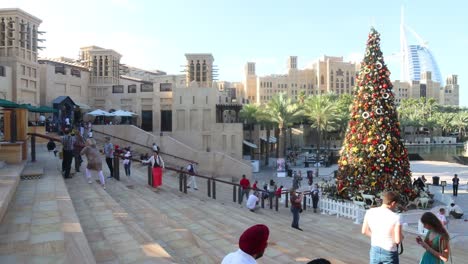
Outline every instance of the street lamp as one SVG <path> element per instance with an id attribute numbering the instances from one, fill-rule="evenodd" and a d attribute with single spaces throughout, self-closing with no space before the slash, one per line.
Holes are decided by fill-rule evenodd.
<path id="1" fill-rule="evenodd" d="M 447 182 L 445 181 L 441 181 L 442 190 L 442 194 L 444 194 L 444 189 L 447 184 Z"/>

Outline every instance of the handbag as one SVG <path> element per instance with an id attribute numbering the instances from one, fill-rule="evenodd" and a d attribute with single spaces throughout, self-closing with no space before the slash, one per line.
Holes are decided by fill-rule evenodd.
<path id="1" fill-rule="evenodd" d="M 301 207 L 299 210 L 299 213 L 302 213 L 303 211 L 303 209 Z"/>

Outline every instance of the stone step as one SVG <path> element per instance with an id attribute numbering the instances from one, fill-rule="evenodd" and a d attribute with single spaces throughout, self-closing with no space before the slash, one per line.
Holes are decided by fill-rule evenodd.
<path id="1" fill-rule="evenodd" d="M 206 197 L 206 189 L 199 183 L 200 191 L 183 194 L 178 191 L 178 181 L 173 172 L 166 171 L 163 180 L 163 185 L 158 191 L 154 191 L 146 185 L 146 168 L 134 163 L 131 178 L 121 176 L 121 192 L 125 191 L 127 185 L 133 187 L 129 191 L 138 195 L 137 200 L 143 200 L 158 210 L 163 218 L 171 220 L 172 225 L 181 226 L 185 229 L 187 233 L 191 232 L 191 238 L 195 238 L 200 249 L 208 249 L 212 257 L 219 261 L 229 252 L 236 250 L 238 237 L 246 228 L 254 224 L 263 223 L 270 227 L 271 233 L 269 247 L 261 261 L 263 263 L 295 263 L 299 261 L 306 262 L 312 258 L 323 257 L 330 259 L 334 263 L 366 263 L 368 259 L 369 239 L 360 234 L 361 225 L 356 225 L 351 221 L 326 215 L 314 214 L 308 210 L 301 215 L 300 225 L 306 231 L 300 232 L 290 227 L 292 217 L 289 209 L 284 208 L 277 212 L 267 209 L 253 213 L 232 202 L 232 189 L 217 193 L 218 199 L 216 200 Z M 413 263 L 417 262 L 421 253 L 420 247 L 414 244 L 414 235 L 406 234 L 405 253 L 401 258 L 403 263 Z M 457 248 L 453 250 L 464 257 L 466 253 Z M 183 256 L 180 250 L 176 249 L 174 255 Z M 150 222 L 151 216 L 143 221 Z M 165 221 L 163 225 L 169 225 Z"/>
<path id="2" fill-rule="evenodd" d="M 29 180 L 40 179 L 44 173 L 44 167 L 38 164 L 34 164 L 28 163 L 24 169 L 21 173 L 21 180 Z"/>
<path id="3" fill-rule="evenodd" d="M 40 153 L 37 157 L 38 163 L 42 163 L 47 172 L 43 178 L 29 181 L 20 181 L 6 214 L 0 225 L 0 263 L 86 263 L 93 264 L 95 261 L 73 207 L 62 177 L 56 170 L 57 160 L 49 160 Z M 17 174 L 18 182 L 20 175 L 21 169 Z"/>
<path id="4" fill-rule="evenodd" d="M 127 212 L 132 214 L 136 219 L 140 227 L 144 230 L 154 239 L 161 242 L 164 246 L 179 263 L 218 263 L 210 257 L 210 252 L 205 250 L 199 243 L 199 239 L 183 226 L 173 220 L 171 216 L 162 212 L 159 207 L 152 205 L 153 200 L 142 198 L 138 191 L 140 189 L 147 189 L 144 195 L 148 196 L 152 196 L 156 195 L 153 191 L 149 190 L 146 186 L 133 183 L 134 188 L 130 189 L 126 187 L 130 185 L 115 181 L 108 183 L 107 191 Z M 173 198 L 168 199 L 164 198 L 169 204 Z"/>
<path id="5" fill-rule="evenodd" d="M 158 242 L 153 240 L 145 231 L 140 228 L 134 216 L 119 205 L 97 182 L 87 183 L 83 173 L 77 173 L 73 178 L 67 181 L 67 185 L 73 202 L 85 234 L 95 258 L 96 263 L 106 263 L 110 262 L 125 263 L 141 262 L 148 263 L 176 263 L 170 254 Z"/>
<path id="6" fill-rule="evenodd" d="M 221 204 L 209 198 L 202 200 L 191 198 L 188 194 L 186 199 L 178 198 L 178 190 L 171 187 L 171 181 L 167 176 L 162 189 L 167 189 L 167 194 L 161 190 L 156 195 L 164 194 L 164 200 L 153 198 L 152 204 L 169 215 L 196 234 L 200 232 L 209 233 L 215 242 L 211 244 L 212 248 L 221 249 L 220 258 L 226 253 L 235 249 L 239 233 L 252 224 L 263 223 L 277 231 L 272 233 L 270 239 L 272 245 L 266 253 L 266 257 L 287 259 L 292 260 L 294 256 L 301 255 L 310 259 L 321 256 L 334 259 L 335 263 L 362 263 L 367 261 L 369 240 L 360 234 L 360 225 L 355 225 L 350 221 L 329 216 L 310 213 L 301 215 L 301 227 L 307 231 L 301 232 L 291 228 L 291 213 L 277 212 L 269 210 L 261 210 L 257 213 L 252 213 L 244 208 L 239 208 L 239 205 L 231 203 Z M 150 197 L 151 194 L 135 186 L 134 190 L 140 192 L 143 197 Z M 418 255 L 414 256 L 413 262 L 417 261 Z M 227 238 L 225 242 L 217 237 Z M 339 258 L 335 257 L 337 251 L 339 251 Z M 313 251 L 309 250 L 313 244 Z"/>
<path id="7" fill-rule="evenodd" d="M 0 171 L 0 222 L 1 222 L 8 208 L 10 203 L 13 198 L 18 185 L 21 173 L 26 165 L 23 161 L 22 163 L 18 164 L 5 165 Z"/>

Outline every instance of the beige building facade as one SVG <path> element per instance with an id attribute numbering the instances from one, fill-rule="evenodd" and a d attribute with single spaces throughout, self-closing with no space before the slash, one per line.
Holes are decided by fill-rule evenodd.
<path id="1" fill-rule="evenodd" d="M 11 67 L 9 67 L 5 65 L 0 65 L 0 97 L 1 99 L 12 100 L 12 92 L 13 80 L 12 71 Z"/>
<path id="2" fill-rule="evenodd" d="M 432 80 L 432 72 L 425 72 L 421 74 L 421 80 L 417 81 L 406 82 L 398 80 L 393 81 L 393 89 L 396 99 L 396 104 L 400 103 L 403 99 L 412 98 L 418 98 L 423 97 L 430 98 L 434 98 L 438 104 L 443 105 L 450 105 L 459 106 L 459 94 L 458 75 L 451 75 L 446 79 L 446 83 L 445 87 L 439 83 Z"/>
<path id="3" fill-rule="evenodd" d="M 287 63 L 288 70 L 286 74 L 275 74 L 264 76 L 257 76 L 255 72 L 255 62 L 248 62 L 245 67 L 244 88 L 244 95 L 249 102 L 264 103 L 271 99 L 273 95 L 284 91 L 289 96 L 296 99 L 302 90 L 307 95 L 321 94 L 333 92 L 337 94 L 350 93 L 354 85 L 357 68 L 357 64 L 350 62 L 345 62 L 342 57 L 323 56 L 315 61 L 310 68 L 302 69 L 298 69 L 298 60 L 297 56 L 289 56 Z"/>
<path id="4" fill-rule="evenodd" d="M 40 69 L 40 105 L 52 105 L 53 100 L 60 96 L 66 95 L 70 97 L 75 103 L 83 108 L 89 108 L 88 97 L 88 88 L 90 74 L 87 68 L 71 59 L 62 57 L 57 59 L 39 59 Z"/>
<path id="5" fill-rule="evenodd" d="M 11 68 L 11 75 L 12 80 L 8 95 L 10 99 L 18 103 L 28 103 L 34 105 L 39 105 L 40 92 L 38 54 L 38 50 L 42 48 L 38 45 L 43 40 L 38 37 L 43 33 L 38 29 L 42 21 L 36 17 L 18 8 L 12 8 L 10 9 L 0 9 L 0 66 L 7 66 Z"/>

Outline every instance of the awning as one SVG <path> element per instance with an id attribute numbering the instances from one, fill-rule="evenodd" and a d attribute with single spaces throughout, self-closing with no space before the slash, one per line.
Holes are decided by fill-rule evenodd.
<path id="1" fill-rule="evenodd" d="M 14 102 L 8 100 L 2 99 L 0 99 L 0 107 L 9 108 L 16 108 L 20 106 Z"/>
<path id="2" fill-rule="evenodd" d="M 77 102 L 74 103 L 81 109 L 85 110 L 89 110 L 92 108 L 88 105 L 83 103 Z"/>
<path id="3" fill-rule="evenodd" d="M 269 143 L 274 144 L 278 141 L 277 140 L 276 137 L 270 136 L 269 141 Z M 267 141 L 266 137 L 260 137 L 260 139 L 266 142 Z"/>
<path id="4" fill-rule="evenodd" d="M 243 144 L 244 144 L 252 148 L 257 148 L 257 145 L 245 140 L 244 139 Z"/>

